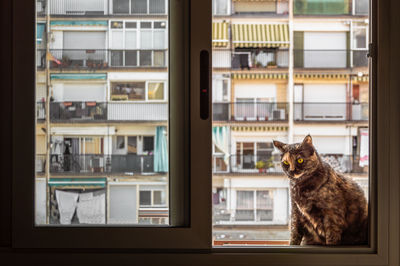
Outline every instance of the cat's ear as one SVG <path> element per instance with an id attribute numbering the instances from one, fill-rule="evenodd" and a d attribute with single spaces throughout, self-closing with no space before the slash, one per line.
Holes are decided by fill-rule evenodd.
<path id="1" fill-rule="evenodd" d="M 307 135 L 304 139 L 302 143 L 303 146 L 313 146 L 312 139 L 310 135 Z"/>
<path id="2" fill-rule="evenodd" d="M 281 142 L 276 140 L 273 140 L 273 145 L 283 153 L 286 152 L 287 144 Z"/>

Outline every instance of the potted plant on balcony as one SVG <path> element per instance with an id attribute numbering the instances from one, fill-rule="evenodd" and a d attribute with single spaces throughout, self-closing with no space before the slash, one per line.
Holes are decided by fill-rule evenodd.
<path id="1" fill-rule="evenodd" d="M 67 56 L 63 56 L 62 59 L 62 67 L 66 67 L 70 66 L 72 62 L 70 58 Z"/>
<path id="2" fill-rule="evenodd" d="M 272 156 L 264 163 L 266 164 L 265 168 L 266 168 L 268 172 L 274 172 L 275 168 L 274 167 L 273 157 Z"/>
<path id="3" fill-rule="evenodd" d="M 267 63 L 267 68 L 277 68 L 277 66 L 276 62 L 272 61 L 271 61 Z"/>
<path id="4" fill-rule="evenodd" d="M 255 166 L 256 166 L 256 167 L 259 171 L 259 173 L 261 173 L 265 172 L 266 168 L 265 169 L 266 165 L 266 162 L 260 160 L 260 161 L 257 162 Z"/>

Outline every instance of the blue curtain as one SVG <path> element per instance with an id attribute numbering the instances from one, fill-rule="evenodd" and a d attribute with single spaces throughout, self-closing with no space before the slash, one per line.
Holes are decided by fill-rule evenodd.
<path id="1" fill-rule="evenodd" d="M 37 44 L 41 44 L 41 43 L 43 39 L 43 35 L 45 28 L 45 24 L 41 23 L 38 23 L 37 26 L 36 36 Z"/>
<path id="2" fill-rule="evenodd" d="M 224 160 L 227 165 L 229 162 L 229 146 L 228 127 L 226 126 L 222 126 L 220 127 L 213 127 L 212 130 L 212 137 L 214 145 L 221 151 L 224 153 Z"/>
<path id="3" fill-rule="evenodd" d="M 157 126 L 156 131 L 155 141 L 154 158 L 154 171 L 157 172 L 168 172 L 168 157 L 167 138 L 167 134 L 166 127 L 164 126 Z"/>

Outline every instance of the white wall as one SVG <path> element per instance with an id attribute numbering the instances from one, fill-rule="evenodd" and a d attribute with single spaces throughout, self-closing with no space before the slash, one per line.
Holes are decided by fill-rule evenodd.
<path id="1" fill-rule="evenodd" d="M 273 99 L 272 102 L 276 99 L 276 84 L 236 84 L 234 89 L 235 91 L 235 98 L 269 98 Z"/>

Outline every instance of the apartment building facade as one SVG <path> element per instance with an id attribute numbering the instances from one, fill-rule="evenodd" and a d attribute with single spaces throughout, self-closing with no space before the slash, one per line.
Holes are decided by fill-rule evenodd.
<path id="1" fill-rule="evenodd" d="M 287 178 L 282 173 L 279 154 L 272 145 L 272 139 L 288 142 L 300 142 L 308 134 L 312 135 L 314 144 L 322 158 L 337 170 L 356 180 L 368 196 L 368 62 L 367 58 L 368 40 L 368 1 L 346 0 L 329 1 L 293 0 L 293 14 L 289 14 L 289 1 L 215 0 L 213 4 L 213 163 L 213 237 L 217 245 L 241 243 L 252 243 L 255 239 L 269 245 L 289 238 L 290 203 Z"/>
<path id="2" fill-rule="evenodd" d="M 37 100 L 36 155 L 36 224 L 168 224 L 168 57 L 168 21 L 166 0 L 148 0 L 142 1 L 126 0 L 92 0 L 88 1 L 60 0 L 37 1 L 37 83 L 36 90 Z"/>

